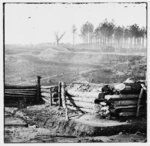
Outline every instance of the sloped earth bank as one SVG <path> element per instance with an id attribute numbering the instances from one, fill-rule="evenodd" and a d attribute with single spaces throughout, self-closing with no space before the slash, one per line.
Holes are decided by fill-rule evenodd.
<path id="1" fill-rule="evenodd" d="M 83 114 L 69 110 L 69 121 L 65 121 L 65 114 L 63 109 L 55 106 L 50 107 L 48 104 L 44 104 L 42 105 L 28 106 L 27 108 L 23 109 L 5 108 L 5 137 L 4 141 L 7 143 L 12 143 L 16 142 L 23 143 L 50 143 L 73 142 L 146 142 L 146 122 L 144 119 L 136 120 L 131 120 L 120 122 L 116 120 L 110 120 L 100 119 L 93 115 L 87 114 Z"/>

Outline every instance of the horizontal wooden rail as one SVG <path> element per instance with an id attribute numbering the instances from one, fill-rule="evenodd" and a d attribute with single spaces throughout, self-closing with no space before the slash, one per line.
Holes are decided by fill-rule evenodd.
<path id="1" fill-rule="evenodd" d="M 82 107 L 88 109 L 94 109 L 95 104 L 93 103 L 87 103 L 79 101 L 73 101 L 73 102 L 69 100 L 66 101 L 67 104 L 79 107 Z"/>
<path id="2" fill-rule="evenodd" d="M 66 96 L 67 101 L 68 100 L 75 101 L 79 101 L 89 103 L 94 103 L 95 99 L 96 98 L 92 98 L 80 97 L 72 97 L 74 96 L 70 97 Z"/>
<path id="3" fill-rule="evenodd" d="M 118 101 L 114 101 L 111 103 L 115 106 L 114 107 L 120 106 L 124 106 L 137 105 L 138 100 L 116 100 Z"/>
<path id="4" fill-rule="evenodd" d="M 4 93 L 17 94 L 21 93 L 26 94 L 31 93 L 32 94 L 36 94 L 37 92 L 37 90 L 33 91 L 31 91 L 25 90 L 27 91 L 21 90 L 22 91 L 18 90 L 15 91 L 11 90 L 13 91 L 9 90 L 6 89 L 4 92 Z"/>
<path id="5" fill-rule="evenodd" d="M 69 90 L 68 88 L 67 93 L 71 96 L 77 97 L 77 96 L 81 97 L 92 98 L 96 98 L 94 99 L 98 98 L 100 92 L 86 92 L 76 91 L 72 89 Z"/>
<path id="6" fill-rule="evenodd" d="M 35 85 L 29 86 L 25 86 L 13 85 L 5 85 L 4 88 L 7 89 L 36 89 L 38 87 Z"/>
<path id="7" fill-rule="evenodd" d="M 35 98 L 37 96 L 33 95 L 21 95 L 23 94 L 18 95 L 20 94 L 16 95 L 10 94 L 12 95 L 8 94 L 5 94 L 4 96 L 4 100 L 8 99 L 6 98 L 11 98 L 9 99 L 14 98 L 25 98 L 23 97 L 28 98 Z"/>
<path id="8" fill-rule="evenodd" d="M 48 93 L 41 93 L 41 96 L 50 98 L 50 92 Z"/>
<path id="9" fill-rule="evenodd" d="M 56 88 L 59 86 L 57 85 L 52 85 L 50 86 L 41 86 L 41 89 L 45 89 Z"/>
<path id="10" fill-rule="evenodd" d="M 71 109 L 72 110 L 83 112 L 92 113 L 96 112 L 95 111 L 91 109 L 87 109 L 82 107 L 77 107 L 67 104 L 67 108 Z"/>
<path id="11" fill-rule="evenodd" d="M 105 99 L 108 100 L 133 100 L 136 99 L 134 100 L 138 99 L 139 95 L 137 94 L 130 94 L 126 95 L 124 94 L 120 94 L 118 95 L 105 95 Z"/>
<path id="12" fill-rule="evenodd" d="M 9 89 L 5 88 L 5 91 L 12 91 L 10 92 L 21 91 L 19 92 L 23 91 L 26 92 L 24 91 L 29 92 L 34 92 L 35 91 L 36 93 L 37 89 L 36 88 L 26 89 Z"/>
<path id="13" fill-rule="evenodd" d="M 31 95 L 35 96 L 37 94 L 35 93 L 5 93 L 5 97 L 7 95 L 11 96 L 12 95 L 16 96 L 18 95 L 27 96 L 31 96 L 29 95 L 33 96 Z"/>

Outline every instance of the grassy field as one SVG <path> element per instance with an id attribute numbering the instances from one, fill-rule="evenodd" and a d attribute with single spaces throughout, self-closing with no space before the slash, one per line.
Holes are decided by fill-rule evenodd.
<path id="1" fill-rule="evenodd" d="M 117 82 L 121 82 L 127 78 L 127 77 L 132 76 L 143 79 L 145 77 L 146 63 L 146 57 L 140 56 L 136 54 L 108 53 L 103 53 L 96 49 L 92 51 L 88 48 L 89 49 L 79 48 L 73 48 L 65 46 L 59 46 L 59 47 L 48 44 L 40 44 L 35 46 L 31 45 L 27 46 L 13 45 L 5 45 L 5 83 L 10 84 L 35 84 L 36 80 L 36 76 L 38 75 L 42 77 L 42 84 L 45 85 L 57 84 L 61 80 L 69 83 L 73 81 L 86 81 L 94 83 L 102 83 Z"/>

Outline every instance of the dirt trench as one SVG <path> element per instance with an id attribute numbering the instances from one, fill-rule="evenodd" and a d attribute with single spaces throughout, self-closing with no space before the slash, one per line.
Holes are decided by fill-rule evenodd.
<path id="1" fill-rule="evenodd" d="M 135 121 L 131 124 L 127 124 L 126 122 L 122 122 L 122 124 L 115 122 L 114 121 L 114 126 L 108 126 L 110 121 L 111 125 L 113 121 L 102 120 L 98 119 L 94 119 L 94 115 L 89 115 L 83 114 L 69 110 L 69 114 L 70 120 L 68 121 L 65 120 L 65 113 L 63 109 L 55 106 L 51 107 L 48 105 L 34 105 L 36 106 L 31 106 L 24 109 L 22 109 L 16 112 L 12 117 L 10 115 L 10 119 L 7 115 L 7 120 L 9 120 L 12 118 L 16 118 L 16 116 L 22 118 L 26 119 L 26 126 L 18 127 L 20 126 L 5 126 L 5 134 L 4 141 L 7 143 L 27 143 L 34 142 L 32 143 L 41 142 L 55 142 L 53 143 L 62 142 L 112 142 L 117 140 L 113 137 L 117 136 L 119 141 L 122 142 L 134 141 L 145 142 L 146 136 L 146 122 L 145 124 L 143 119 L 143 121 Z M 102 124 L 103 125 L 107 122 L 107 126 L 100 126 L 96 126 L 97 124 L 94 127 L 94 122 L 99 124 L 100 124 L 100 120 Z M 93 125 L 89 125 L 89 124 L 85 122 L 88 116 L 89 120 L 93 121 Z M 132 135 L 133 139 L 131 140 L 130 136 L 128 135 Z M 6 116 L 5 118 L 5 125 L 6 123 Z M 122 137 L 125 136 L 125 139 L 120 137 Z M 85 116 L 86 118 L 83 117 Z"/>

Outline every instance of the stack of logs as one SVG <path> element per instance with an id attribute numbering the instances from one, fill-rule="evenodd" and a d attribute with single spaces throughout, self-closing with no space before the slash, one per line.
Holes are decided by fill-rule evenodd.
<path id="1" fill-rule="evenodd" d="M 105 99 L 109 105 L 110 114 L 117 117 L 127 117 L 131 116 L 134 117 L 145 116 L 146 114 L 146 89 L 142 88 L 138 91 L 134 93 L 133 91 L 134 90 L 129 87 L 131 86 L 126 85 L 126 87 L 120 94 L 116 95 L 105 95 Z"/>
<path id="2" fill-rule="evenodd" d="M 99 93 L 97 92 L 81 92 L 75 91 L 72 89 L 68 90 L 67 89 L 66 101 L 68 109 L 69 108 L 73 110 L 77 110 L 83 112 L 94 113 L 95 111 L 95 106 L 94 102 L 96 98 L 97 98 Z"/>
<path id="3" fill-rule="evenodd" d="M 126 86 L 126 88 L 119 93 L 115 94 L 116 93 L 109 95 L 110 94 L 105 95 L 101 102 L 97 103 L 95 103 L 95 100 L 99 98 L 99 96 L 100 92 L 85 92 L 77 91 L 73 89 L 69 89 L 67 90 L 66 101 L 67 107 L 71 109 L 80 111 L 85 112 L 92 113 L 96 113 L 103 117 L 112 116 L 119 117 L 123 117 L 138 116 L 136 117 L 146 114 L 146 93 L 143 88 L 140 89 L 135 92 L 133 90 L 130 86 Z"/>

